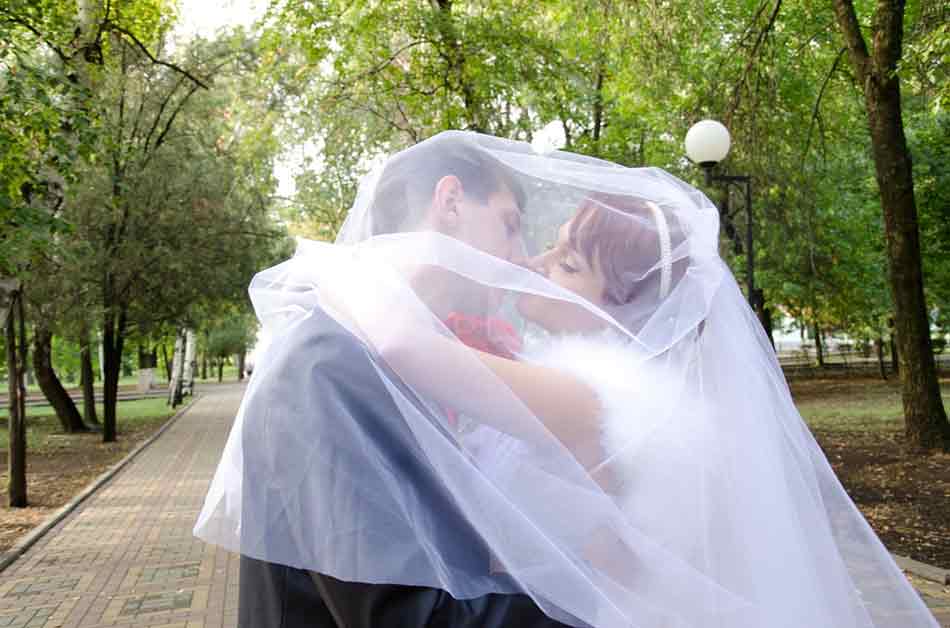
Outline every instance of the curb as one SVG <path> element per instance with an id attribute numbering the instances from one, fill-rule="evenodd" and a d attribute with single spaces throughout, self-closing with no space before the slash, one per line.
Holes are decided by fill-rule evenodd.
<path id="1" fill-rule="evenodd" d="M 126 401 L 165 397 L 169 396 L 167 391 L 156 390 L 148 393 L 137 393 L 133 392 L 127 393 L 120 393 L 117 397 L 117 401 Z M 49 405 L 49 401 L 43 397 L 28 397 L 25 401 L 26 407 Z M 0 409 L 8 409 L 9 405 L 7 400 L 0 400 Z M 70 396 L 75 403 L 82 403 L 83 399 L 81 396 Z M 103 397 L 100 393 L 95 396 L 97 403 L 103 401 Z"/>
<path id="2" fill-rule="evenodd" d="M 931 565 L 917 561 L 908 557 L 892 554 L 892 557 L 900 568 L 906 572 L 924 579 L 936 582 L 942 585 L 950 585 L 950 570 L 944 569 Z"/>
<path id="3" fill-rule="evenodd" d="M 136 447 L 124 457 L 104 472 L 77 495 L 37 526 L 0 556 L 0 574 L 19 558 L 48 532 L 70 514 L 88 498 L 110 480 L 139 454 L 156 440 L 202 397 L 198 394 L 193 396 L 191 400 L 174 414 L 151 436 Z"/>

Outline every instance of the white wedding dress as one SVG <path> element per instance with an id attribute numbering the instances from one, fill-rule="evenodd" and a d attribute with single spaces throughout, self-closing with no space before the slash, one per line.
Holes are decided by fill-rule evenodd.
<path id="1" fill-rule="evenodd" d="M 602 452 L 599 464 L 589 470 L 602 483 L 631 522 L 654 539 L 676 547 L 681 558 L 693 554 L 699 530 L 686 526 L 671 526 L 665 518 L 669 513 L 661 504 L 683 508 L 682 500 L 691 492 L 677 490 L 695 468 L 695 450 L 701 449 L 705 430 L 711 429 L 700 400 L 685 401 L 671 378 L 655 360 L 646 363 L 635 347 L 624 344 L 618 334 L 609 330 L 598 334 L 548 337 L 542 342 L 530 343 L 518 356 L 520 360 L 570 373 L 588 385 L 597 395 L 603 408 L 598 438 Z M 464 446 L 472 453 L 476 463 L 490 479 L 503 483 L 516 481 L 525 457 L 530 455 L 530 447 L 521 441 L 484 426 L 475 426 L 469 419 L 467 433 L 463 435 Z M 670 399 L 677 399 L 675 417 L 670 414 Z"/>
<path id="2" fill-rule="evenodd" d="M 589 471 L 613 498 L 630 525 L 673 555 L 753 604 L 741 612 L 741 621 L 770 627 L 802 626 L 836 628 L 841 617 L 853 614 L 850 625 L 890 625 L 903 615 L 911 626 L 922 619 L 919 609 L 909 605 L 897 615 L 877 616 L 874 603 L 853 584 L 834 593 L 821 588 L 837 569 L 825 568 L 826 561 L 850 555 L 850 577 L 865 580 L 880 569 L 877 553 L 867 557 L 865 548 L 853 540 L 876 544 L 872 531 L 851 528 L 846 536 L 835 535 L 840 554 L 827 541 L 825 525 L 851 526 L 853 506 L 817 493 L 805 504 L 768 470 L 757 476 L 755 461 L 774 444 L 735 430 L 727 418 L 700 395 L 676 385 L 685 378 L 671 373 L 701 373 L 700 365 L 673 365 L 673 360 L 643 360 L 641 354 L 609 331 L 602 334 L 550 337 L 519 354 L 521 360 L 571 373 L 594 389 L 603 407 L 599 438 L 604 461 Z M 463 445 L 476 453 L 476 464 L 500 487 L 520 482 L 530 455 L 530 445 L 481 425 L 470 430 Z M 798 464 L 782 472 L 793 486 L 798 477 L 823 476 L 822 466 L 827 464 L 803 422 L 798 426 L 812 444 Z M 880 573 L 881 590 L 892 589 L 899 574 Z"/>

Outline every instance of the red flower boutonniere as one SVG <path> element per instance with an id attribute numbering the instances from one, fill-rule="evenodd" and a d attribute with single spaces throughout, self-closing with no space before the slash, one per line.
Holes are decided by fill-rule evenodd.
<path id="1" fill-rule="evenodd" d="M 469 347 L 509 359 L 515 359 L 515 355 L 522 350 L 522 342 L 520 336 L 512 325 L 503 319 L 492 317 L 481 317 L 468 315 L 457 312 L 451 312 L 444 322 L 447 328 L 462 342 Z M 457 427 L 458 417 L 458 412 L 446 407 L 445 412 L 449 424 L 453 429 Z"/>
<path id="2" fill-rule="evenodd" d="M 472 316 L 452 311 L 445 320 L 446 327 L 463 343 L 472 348 L 510 359 L 514 359 L 516 353 L 520 352 L 522 348 L 521 339 L 514 327 L 502 318 Z"/>

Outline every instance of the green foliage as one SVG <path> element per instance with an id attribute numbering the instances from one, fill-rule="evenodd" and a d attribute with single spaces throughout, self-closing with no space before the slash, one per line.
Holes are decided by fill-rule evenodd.
<path id="1" fill-rule="evenodd" d="M 322 156 L 303 165 L 289 218 L 305 224 L 304 234 L 331 240 L 354 196 L 359 176 L 384 152 L 399 149 L 446 128 L 469 128 L 522 140 L 551 119 L 562 122 L 570 149 L 630 165 L 657 165 L 698 183 L 698 170 L 683 157 L 682 139 L 691 124 L 704 117 L 720 118 L 732 130 L 733 148 L 722 170 L 752 176 L 758 284 L 764 288 L 768 303 L 801 322 L 867 339 L 885 335 L 892 306 L 887 281 L 880 204 L 871 157 L 864 104 L 843 51 L 831 3 L 826 0 L 796 2 L 733 0 L 665 3 L 588 0 L 577 2 L 358 2 L 274 0 L 264 27 L 262 78 L 286 97 L 288 141 L 308 141 Z M 947 26 L 935 4 L 910 2 L 907 9 L 906 52 L 901 70 L 917 175 L 928 297 L 941 318 L 946 310 L 946 236 L 945 125 L 939 122 L 947 93 Z M 724 247 L 723 254 L 744 281 L 745 258 Z M 867 21 L 874 6 L 858 2 L 858 13 Z M 744 220 L 740 198 L 731 199 L 740 225 Z M 707 191 L 719 202 L 721 192 Z"/>
<path id="2" fill-rule="evenodd" d="M 208 335 L 206 348 L 208 355 L 217 358 L 225 358 L 246 351 L 254 341 L 256 330 L 256 321 L 252 316 L 246 315 L 235 315 L 220 321 L 211 329 Z"/>
<path id="3" fill-rule="evenodd" d="M 8 0 L 0 9 L 0 222 L 4 227 L 0 235 L 0 275 L 29 276 L 35 259 L 56 248 L 56 238 L 69 231 L 69 223 L 60 214 L 65 187 L 75 182 L 79 165 L 96 159 L 95 146 L 103 131 L 95 104 L 95 84 L 112 49 L 118 46 L 154 44 L 171 25 L 172 12 L 167 0 L 87 2 L 48 0 Z"/>
<path id="4" fill-rule="evenodd" d="M 950 170 L 948 166 L 950 158 L 950 112 L 944 111 L 933 113 L 923 111 L 911 117 L 908 123 L 908 140 L 914 162 L 915 191 L 920 219 L 923 269 L 927 299 L 936 323 L 943 334 L 950 334 Z"/>
<path id="5" fill-rule="evenodd" d="M 165 328 L 186 324 L 215 309 L 243 302 L 251 275 L 287 251 L 284 228 L 275 220 L 273 162 L 279 148 L 274 131 L 279 114 L 275 102 L 252 78 L 258 61 L 255 39 L 238 30 L 214 40 L 168 45 L 177 14 L 172 0 L 12 0 L 0 6 L 0 240 L 0 276 L 12 275 L 25 280 L 30 320 L 51 331 L 66 344 L 100 330 L 107 357 L 118 357 L 118 370 L 126 372 L 132 360 L 123 350 L 127 336 L 146 343 L 160 337 Z M 56 353 L 57 366 L 68 376 L 74 368 L 72 353 Z M 112 439 L 114 407 L 105 415 L 106 439 Z"/>
<path id="6" fill-rule="evenodd" d="M 29 296 L 67 339 L 76 337 L 80 318 L 97 319 L 115 305 L 102 302 L 107 287 L 125 309 L 132 336 L 153 343 L 181 324 L 212 330 L 233 311 L 247 311 L 244 290 L 253 272 L 288 254 L 291 246 L 274 214 L 312 238 L 333 239 L 355 195 L 358 179 L 383 155 L 448 128 L 467 128 L 523 140 L 552 119 L 562 122 L 570 149 L 631 165 L 657 165 L 698 183 L 698 172 L 683 156 L 682 139 L 690 125 L 704 116 L 722 119 L 731 129 L 734 147 L 722 170 L 752 176 L 758 281 L 770 304 L 802 323 L 869 339 L 886 333 L 891 309 L 878 196 L 863 108 L 828 0 L 716 0 L 629 3 L 611 0 L 537 2 L 273 0 L 258 36 L 240 31 L 171 50 L 166 41 L 177 14 L 169 0 L 92 2 L 85 18 L 73 1 L 7 0 L 0 12 L 0 274 L 31 270 Z M 937 4 L 911 1 L 908 5 L 904 57 L 899 69 L 905 90 L 905 119 L 914 159 L 927 295 L 936 320 L 946 327 L 950 316 L 947 150 L 947 24 Z M 273 170 L 279 154 L 295 151 L 309 155 L 298 173 L 296 198 L 278 208 Z M 83 20 L 103 28 L 97 46 L 81 48 L 74 27 Z M 742 282 L 745 258 L 724 245 L 723 252 Z M 856 3 L 861 19 L 869 23 L 873 3 Z M 741 200 L 731 199 L 741 225 Z"/>
<path id="7" fill-rule="evenodd" d="M 531 113 L 531 94 L 522 85 L 537 85 L 553 76 L 554 69 L 548 57 L 552 52 L 532 24 L 544 16 L 535 2 L 424 3 L 404 0 L 383 3 L 327 1 L 315 4 L 290 0 L 273 4 L 263 38 L 261 78 L 287 100 L 286 135 L 290 142 L 306 136 L 320 152 L 319 162 L 308 164 L 309 173 L 299 177 L 296 204 L 306 221 L 313 223 L 307 234 L 330 238 L 335 233 L 354 195 L 357 181 L 378 154 L 403 147 L 445 129 L 466 128 L 507 136 L 530 137 L 530 130 L 538 125 L 538 117 Z"/>
<path id="8" fill-rule="evenodd" d="M 91 323 L 108 309 L 125 311 L 125 329 L 139 338 L 161 337 L 164 324 L 184 324 L 222 303 L 243 302 L 251 275 L 286 251 L 284 233 L 272 218 L 273 158 L 279 148 L 272 132 L 276 114 L 267 110 L 266 103 L 247 76 L 256 60 L 252 40 L 238 32 L 214 42 L 198 41 L 180 52 L 178 62 L 196 76 L 215 76 L 214 87 L 206 90 L 175 68 L 157 65 L 136 47 L 117 42 L 104 62 L 94 103 L 102 124 L 94 146 L 98 158 L 86 160 L 76 167 L 77 181 L 67 188 L 61 216 L 71 224 L 73 237 L 57 240 L 57 255 L 47 255 L 36 263 L 37 271 L 29 293 L 38 315 L 56 321 L 59 332 L 74 337 L 81 322 Z"/>
<path id="9" fill-rule="evenodd" d="M 27 450 L 37 454 L 49 453 L 59 447 L 68 446 L 71 440 L 91 437 L 87 434 L 62 435 L 62 428 L 53 408 L 45 405 L 27 407 Z M 118 403 L 118 410 L 123 429 L 130 431 L 150 426 L 158 426 L 174 413 L 168 406 L 164 398 L 137 399 Z M 8 446 L 7 429 L 7 410 L 3 407 L 0 411 L 0 448 L 6 450 Z M 97 410 L 101 417 L 102 409 L 100 405 Z M 58 437 L 55 441 L 49 438 L 54 435 Z"/>
<path id="10" fill-rule="evenodd" d="M 55 208 L 63 177 L 68 175 L 77 156 L 74 144 L 67 142 L 60 129 L 69 124 L 81 131 L 88 127 L 88 121 L 70 107 L 66 97 L 71 88 L 69 81 L 58 65 L 51 50 L 38 47 L 34 37 L 9 20 L 7 8 L 0 13 L 0 222 L 3 226 L 0 237 L 0 275 L 13 275 L 16 269 L 29 261 L 36 251 L 46 248 L 52 235 L 65 227 L 56 215 Z"/>

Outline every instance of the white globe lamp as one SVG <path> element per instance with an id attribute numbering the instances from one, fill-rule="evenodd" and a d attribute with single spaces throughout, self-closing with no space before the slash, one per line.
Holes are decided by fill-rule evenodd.
<path id="1" fill-rule="evenodd" d="M 686 134 L 685 141 L 686 154 L 690 160 L 704 168 L 710 168 L 724 159 L 729 152 L 731 141 L 729 132 L 723 124 L 714 120 L 703 120 L 693 125 Z"/>

